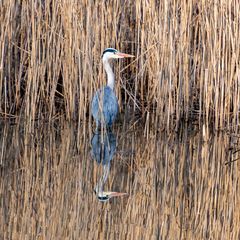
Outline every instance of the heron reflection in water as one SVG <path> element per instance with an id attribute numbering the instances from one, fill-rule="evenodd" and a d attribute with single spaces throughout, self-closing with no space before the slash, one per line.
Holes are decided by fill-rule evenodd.
<path id="1" fill-rule="evenodd" d="M 103 168 L 102 175 L 99 179 L 98 182 L 95 187 L 94 191 L 99 201 L 104 202 L 108 201 L 110 198 L 115 197 L 127 195 L 127 193 L 114 192 L 108 191 L 103 191 L 104 185 L 108 177 L 110 169 L 110 163 L 113 157 L 116 152 L 116 137 L 114 133 L 106 131 L 108 132 L 100 133 L 96 133 L 93 137 L 91 141 L 92 150 L 91 151 L 91 155 L 94 160 L 99 164 L 102 164 Z"/>
<path id="2" fill-rule="evenodd" d="M 104 87 L 98 90 L 95 94 L 92 101 L 91 110 L 92 115 L 95 120 L 96 124 L 96 130 L 97 132 L 101 125 L 105 126 L 108 128 L 110 128 L 115 120 L 117 116 L 119 107 L 118 106 L 118 101 L 114 91 L 115 81 L 115 77 L 112 69 L 110 64 L 110 60 L 112 59 L 127 58 L 134 57 L 133 55 L 122 53 L 117 50 L 113 48 L 106 48 L 103 52 L 102 57 L 103 65 L 105 70 L 107 74 L 107 86 Z"/>

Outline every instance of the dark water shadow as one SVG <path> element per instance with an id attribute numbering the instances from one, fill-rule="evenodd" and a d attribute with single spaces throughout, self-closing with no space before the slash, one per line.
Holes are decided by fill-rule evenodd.
<path id="1" fill-rule="evenodd" d="M 91 156 L 97 163 L 99 167 L 102 167 L 102 171 L 100 171 L 100 172 L 97 183 L 95 184 L 94 191 L 99 201 L 104 202 L 108 201 L 109 199 L 113 197 L 117 197 L 127 195 L 127 193 L 116 192 L 112 191 L 104 191 L 104 186 L 108 178 L 110 171 L 111 162 L 116 152 L 117 145 L 116 136 L 113 132 L 109 131 L 106 131 L 102 132 L 98 132 L 94 134 L 91 140 Z"/>

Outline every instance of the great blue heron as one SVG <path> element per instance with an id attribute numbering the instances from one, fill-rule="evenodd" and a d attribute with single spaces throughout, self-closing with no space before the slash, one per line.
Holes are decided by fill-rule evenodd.
<path id="1" fill-rule="evenodd" d="M 102 124 L 105 126 L 111 127 L 113 123 L 116 118 L 118 111 L 118 101 L 114 91 L 115 80 L 113 71 L 110 65 L 109 60 L 113 59 L 124 58 L 134 57 L 133 55 L 122 53 L 117 50 L 113 48 L 106 48 L 103 53 L 102 56 L 103 65 L 105 70 L 107 74 L 107 86 L 103 87 L 103 88 L 98 90 L 95 94 L 92 101 L 91 111 L 94 118 L 96 122 L 96 129 L 98 129 L 101 125 Z"/>
<path id="2" fill-rule="evenodd" d="M 127 195 L 127 193 L 113 192 L 107 191 L 103 191 L 104 185 L 108 177 L 110 168 L 110 163 L 113 157 L 116 152 L 116 138 L 114 133 L 106 131 L 103 135 L 100 133 L 96 133 L 93 137 L 91 141 L 91 148 L 92 146 L 91 154 L 92 158 L 96 160 L 99 165 L 100 163 L 103 167 L 103 171 L 101 176 L 98 181 L 95 188 L 94 189 L 95 194 L 96 194 L 99 201 L 104 202 L 108 201 L 110 198 L 114 197 Z"/>

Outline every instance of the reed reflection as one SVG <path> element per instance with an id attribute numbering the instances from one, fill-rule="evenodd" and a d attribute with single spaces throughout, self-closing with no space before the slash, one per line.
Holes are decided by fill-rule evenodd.
<path id="1" fill-rule="evenodd" d="M 102 167 L 101 175 L 94 189 L 94 191 L 99 201 L 104 202 L 108 201 L 110 198 L 115 197 L 127 195 L 127 193 L 104 191 L 104 184 L 105 184 L 107 180 L 109 175 L 111 162 L 116 152 L 116 136 L 113 132 L 109 131 L 104 131 L 106 132 L 99 132 L 95 133 L 91 141 L 91 155 L 94 160 L 98 163 L 98 165 Z"/>

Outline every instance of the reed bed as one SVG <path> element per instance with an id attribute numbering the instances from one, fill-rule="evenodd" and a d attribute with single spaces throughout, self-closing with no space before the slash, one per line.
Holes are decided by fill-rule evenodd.
<path id="1" fill-rule="evenodd" d="M 199 124 L 203 123 L 216 129 L 230 128 L 235 130 L 239 127 L 240 87 L 239 71 L 240 53 L 239 45 L 240 39 L 240 4 L 238 0 L 188 1 L 173 0 L 169 1 L 146 1 L 142 0 L 132 1 L 117 0 L 113 1 L 92 1 L 62 0 L 28 1 L 5 0 L 0 2 L 0 108 L 1 116 L 7 118 L 28 120 L 30 131 L 34 126 L 33 122 L 37 119 L 52 120 L 63 114 L 67 119 L 74 119 L 79 121 L 84 129 L 90 129 L 91 118 L 89 111 L 89 104 L 96 89 L 107 81 L 101 63 L 101 54 L 105 47 L 113 47 L 135 55 L 135 61 L 122 61 L 115 64 L 115 71 L 117 75 L 116 91 L 122 112 L 128 105 L 136 115 L 145 118 L 153 118 L 155 126 L 162 126 L 167 129 L 178 128 L 180 121 L 194 121 Z"/>
<path id="2" fill-rule="evenodd" d="M 38 1 L 2 0 L 0 4 L 0 197 L 0 239 L 177 239 L 211 239 L 238 239 L 240 235 L 239 192 L 239 140 L 240 78 L 239 70 L 240 58 L 240 4 L 239 0 L 185 1 L 178 0 L 160 1 L 125 1 L 46 0 Z M 90 142 L 92 135 L 92 118 L 90 112 L 90 102 L 95 91 L 107 82 L 101 61 L 101 53 L 107 47 L 114 47 L 122 51 L 135 55 L 135 59 L 116 61 L 114 65 L 116 76 L 116 92 L 120 106 L 119 124 L 114 128 L 118 144 L 106 188 L 129 193 L 128 197 L 110 200 L 106 205 L 98 202 L 93 190 L 99 175 L 99 167 L 90 157 Z M 231 133 L 220 131 L 212 136 L 212 130 L 231 130 Z"/>

